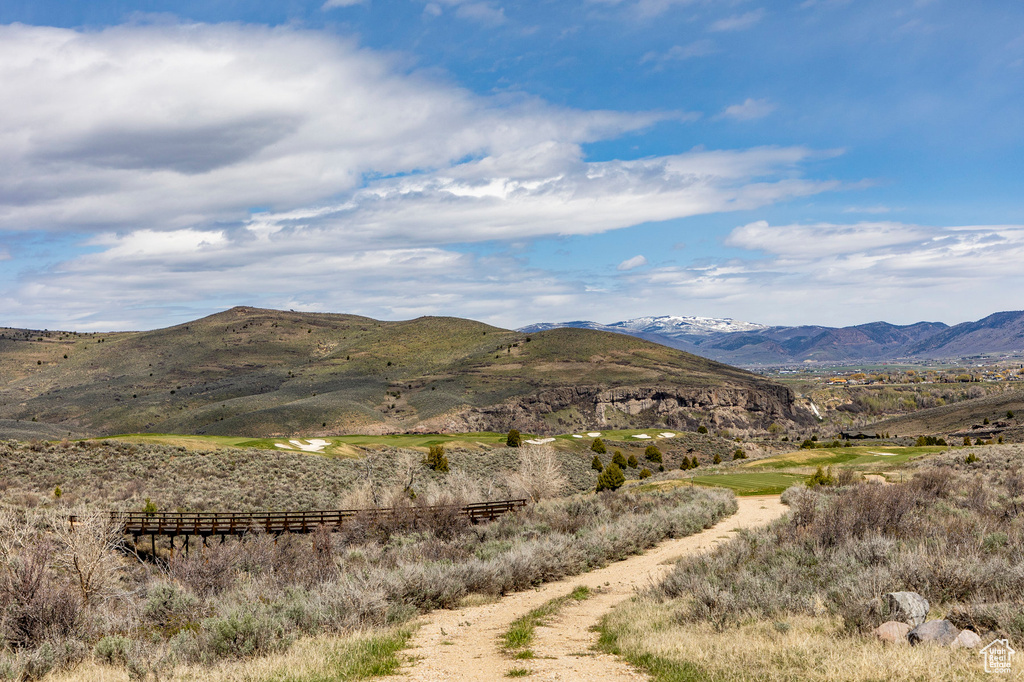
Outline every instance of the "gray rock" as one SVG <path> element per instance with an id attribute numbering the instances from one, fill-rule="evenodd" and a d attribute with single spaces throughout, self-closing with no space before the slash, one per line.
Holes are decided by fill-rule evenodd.
<path id="1" fill-rule="evenodd" d="M 959 629 L 947 620 L 935 620 L 928 621 L 910 631 L 907 636 L 908 641 L 913 645 L 928 643 L 946 646 L 952 644 L 960 633 Z"/>
<path id="2" fill-rule="evenodd" d="M 876 628 L 873 632 L 876 638 L 884 642 L 891 643 L 907 643 L 907 636 L 911 629 L 909 625 L 905 623 L 897 621 L 888 621 Z"/>
<path id="3" fill-rule="evenodd" d="M 912 627 L 919 626 L 925 622 L 930 606 L 927 600 L 917 593 L 911 592 L 893 592 L 883 595 L 892 618 L 907 623 Z"/>
<path id="4" fill-rule="evenodd" d="M 982 643 L 982 638 L 976 633 L 967 629 L 961 631 L 950 645 L 951 648 L 977 648 Z"/>

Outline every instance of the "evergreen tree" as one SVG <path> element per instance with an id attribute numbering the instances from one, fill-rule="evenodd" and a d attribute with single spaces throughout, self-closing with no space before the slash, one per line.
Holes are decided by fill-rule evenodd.
<path id="1" fill-rule="evenodd" d="M 602 462 L 599 456 L 595 454 L 594 459 L 593 457 L 591 468 L 599 472 L 603 471 L 604 467 Z"/>
<path id="2" fill-rule="evenodd" d="M 522 443 L 522 438 L 521 434 L 518 430 L 513 428 L 508 432 L 507 439 L 506 443 L 508 447 L 521 447 Z"/>
<path id="3" fill-rule="evenodd" d="M 449 463 L 442 445 L 431 445 L 427 454 L 423 460 L 423 464 L 434 471 L 445 472 L 449 472 Z"/>
<path id="4" fill-rule="evenodd" d="M 625 468 L 628 466 L 627 461 L 620 450 L 615 450 L 613 457 L 612 462 L 618 466 L 620 470 Z"/>
<path id="5" fill-rule="evenodd" d="M 632 453 L 628 458 L 627 463 L 630 468 L 635 468 L 638 466 L 638 462 L 636 458 Z"/>
<path id="6" fill-rule="evenodd" d="M 644 455 L 646 460 L 653 462 L 660 463 L 663 461 L 662 454 L 659 448 L 656 445 L 652 444 L 646 447 Z"/>
<path id="7" fill-rule="evenodd" d="M 598 477 L 596 491 L 600 492 L 604 490 L 616 490 L 622 486 L 625 482 L 625 477 L 620 467 L 612 461 Z"/>
<path id="8" fill-rule="evenodd" d="M 716 453 L 713 459 L 713 463 L 717 465 L 722 463 L 722 459 L 720 455 Z"/>
<path id="9" fill-rule="evenodd" d="M 604 441 L 599 437 L 596 437 L 593 442 L 590 449 L 596 453 L 601 454 L 605 454 L 607 451 Z"/>
<path id="10" fill-rule="evenodd" d="M 639 476 L 641 480 L 649 477 L 653 474 L 652 473 L 649 469 L 645 468 L 640 471 Z"/>

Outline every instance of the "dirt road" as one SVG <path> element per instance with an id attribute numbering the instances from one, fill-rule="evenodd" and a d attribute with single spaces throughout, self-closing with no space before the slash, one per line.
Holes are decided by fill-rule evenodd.
<path id="1" fill-rule="evenodd" d="M 787 509 L 776 496 L 768 497 L 739 497 L 739 512 L 696 535 L 664 542 L 645 553 L 583 575 L 544 585 L 534 590 L 509 595 L 492 604 L 434 612 L 424 617 L 409 652 L 414 661 L 406 668 L 407 679 L 416 682 L 464 681 L 475 682 L 506 680 L 506 672 L 516 668 L 532 670 L 529 679 L 615 682 L 642 680 L 646 677 L 614 656 L 592 652 L 597 635 L 589 630 L 616 604 L 630 597 L 637 587 L 643 587 L 662 578 L 678 557 L 706 550 L 734 535 L 736 529 L 763 525 L 782 515 Z M 538 658 L 531 660 L 514 660 L 501 651 L 498 639 L 512 621 L 553 598 L 566 594 L 579 584 L 599 591 L 596 595 L 567 607 L 546 626 L 536 629 L 537 638 L 532 648 Z"/>

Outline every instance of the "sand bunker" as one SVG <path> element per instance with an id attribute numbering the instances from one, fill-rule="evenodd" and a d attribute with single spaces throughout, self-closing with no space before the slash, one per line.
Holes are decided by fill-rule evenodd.
<path id="1" fill-rule="evenodd" d="M 583 435 L 573 434 L 572 437 L 574 438 L 581 439 L 585 437 Z"/>
<path id="2" fill-rule="evenodd" d="M 651 439 L 651 436 L 646 434 L 636 434 L 632 436 L 633 438 L 642 439 Z"/>
<path id="3" fill-rule="evenodd" d="M 594 438 L 602 436 L 600 432 L 589 432 L 588 431 L 587 436 Z"/>
<path id="4" fill-rule="evenodd" d="M 523 442 L 536 445 L 542 445 L 547 443 L 554 442 L 556 439 L 552 437 L 547 437 L 549 438 L 528 439 Z"/>
<path id="5" fill-rule="evenodd" d="M 671 438 L 675 437 L 676 434 L 671 432 L 663 432 L 657 435 L 662 438 Z"/>
<path id="6" fill-rule="evenodd" d="M 275 443 L 275 447 L 292 450 L 295 449 L 308 452 L 322 452 L 327 445 L 330 445 L 330 442 L 322 439 L 309 439 L 305 441 L 291 439 L 288 444 L 280 443 Z"/>

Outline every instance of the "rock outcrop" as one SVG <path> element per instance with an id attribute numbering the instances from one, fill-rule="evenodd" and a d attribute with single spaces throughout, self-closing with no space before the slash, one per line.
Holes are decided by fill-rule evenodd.
<path id="1" fill-rule="evenodd" d="M 696 430 L 701 424 L 714 428 L 764 430 L 774 421 L 784 426 L 810 424 L 814 417 L 797 407 L 792 392 L 784 386 L 766 382 L 752 387 L 708 387 L 634 386 L 607 388 L 596 386 L 562 387 L 539 391 L 533 395 L 512 399 L 498 405 L 467 409 L 439 420 L 431 420 L 423 425 L 426 429 L 441 427 L 449 431 L 505 431 L 512 427 L 539 434 L 564 432 L 570 428 L 646 428 L 659 426 L 683 430 Z"/>

